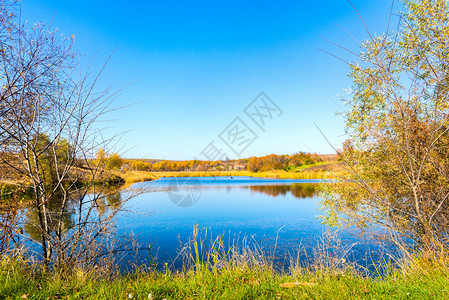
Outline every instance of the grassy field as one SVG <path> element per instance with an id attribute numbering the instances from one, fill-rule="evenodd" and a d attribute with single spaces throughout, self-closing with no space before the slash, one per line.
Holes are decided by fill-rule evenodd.
<path id="1" fill-rule="evenodd" d="M 447 266 L 435 265 L 422 267 L 418 265 L 410 266 L 389 273 L 383 277 L 371 278 L 357 273 L 351 269 L 297 268 L 284 272 L 277 272 L 267 265 L 246 259 L 245 261 L 229 261 L 215 266 L 196 265 L 182 272 L 145 270 L 139 270 L 129 275 L 98 274 L 95 270 L 88 272 L 76 270 L 69 276 L 50 274 L 23 262 L 3 257 L 0 268 L 0 299 L 152 299 L 156 300 L 169 299 L 449 299 L 449 283 Z"/>
<path id="2" fill-rule="evenodd" d="M 179 254 L 183 262 L 183 270 L 173 270 L 167 265 L 156 268 L 147 268 L 143 266 L 128 274 L 119 273 L 111 261 L 86 268 L 71 267 L 64 270 L 47 271 L 38 264 L 23 260 L 19 257 L 12 258 L 5 255 L 0 256 L 0 299 L 150 299 L 154 300 L 173 299 L 449 299 L 449 263 L 446 257 L 440 257 L 399 259 L 395 268 L 390 265 L 376 266 L 376 272 L 370 272 L 329 254 L 329 249 L 342 246 L 325 240 L 317 248 L 311 263 L 306 266 L 292 259 L 290 268 L 282 271 L 276 268 L 273 262 L 259 247 L 244 243 L 227 245 L 221 238 L 217 238 L 213 243 L 207 244 L 207 233 L 196 228 L 190 243 L 183 247 Z"/>

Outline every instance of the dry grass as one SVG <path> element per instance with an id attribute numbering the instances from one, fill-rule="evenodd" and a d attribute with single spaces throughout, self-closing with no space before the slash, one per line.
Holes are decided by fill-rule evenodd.
<path id="1" fill-rule="evenodd" d="M 317 165 L 312 165 L 309 167 L 301 169 L 297 171 L 292 171 L 288 172 L 283 170 L 279 170 L 256 172 L 256 173 L 248 171 L 203 171 L 199 172 L 181 171 L 172 171 L 150 172 L 138 172 L 144 174 L 151 174 L 154 178 L 171 177 L 200 177 L 229 176 L 244 176 L 259 177 L 283 179 L 330 179 L 338 177 L 346 172 L 343 166 L 340 163 L 335 162 L 329 163 Z"/>
<path id="2" fill-rule="evenodd" d="M 160 178 L 154 174 L 150 172 L 142 171 L 128 171 L 126 172 L 115 172 L 113 173 L 119 176 L 125 180 L 125 183 L 134 183 L 139 182 L 150 181 Z"/>

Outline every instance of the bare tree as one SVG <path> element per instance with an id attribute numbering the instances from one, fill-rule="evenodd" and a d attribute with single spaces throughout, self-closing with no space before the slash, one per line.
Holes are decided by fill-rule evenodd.
<path id="1" fill-rule="evenodd" d="M 100 207 L 103 199 L 109 195 L 105 190 L 103 170 L 104 166 L 91 163 L 95 153 L 99 148 L 103 148 L 111 141 L 102 139 L 95 122 L 105 114 L 115 94 L 106 92 L 95 92 L 95 86 L 103 70 L 92 77 L 90 70 L 81 76 L 77 53 L 73 49 L 73 39 L 63 37 L 43 24 L 30 25 L 22 22 L 17 11 L 19 7 L 14 3 L 7 5 L 3 3 L 0 7 L 0 138 L 1 144 L 0 167 L 24 176 L 32 189 L 33 198 L 26 227 L 33 234 L 29 234 L 41 245 L 44 264 L 69 267 L 78 264 L 94 263 L 96 257 L 110 250 L 105 243 L 113 229 L 114 216 L 121 210 L 126 199 L 108 206 L 106 214 Z"/>

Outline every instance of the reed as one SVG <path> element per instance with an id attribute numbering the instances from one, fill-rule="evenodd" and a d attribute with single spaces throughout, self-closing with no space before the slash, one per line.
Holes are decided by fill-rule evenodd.
<path id="1" fill-rule="evenodd" d="M 183 260 L 184 266 L 183 270 L 174 270 L 167 264 L 162 270 L 143 266 L 128 274 L 121 274 L 114 270 L 109 273 L 100 273 L 95 270 L 75 270 L 66 276 L 46 271 L 35 262 L 28 261 L 22 257 L 10 257 L 3 255 L 0 261 L 0 299 L 165 299 L 365 299 L 445 299 L 449 298 L 448 283 L 449 264 L 446 256 L 438 255 L 431 257 L 416 256 L 399 261 L 396 266 L 385 264 L 377 266 L 382 272 L 370 276 L 365 272 L 345 263 L 343 259 L 347 253 L 344 247 L 335 252 L 328 250 L 339 245 L 328 245 L 328 240 L 324 239 L 313 255 L 313 259 L 307 266 L 293 260 L 292 267 L 284 270 L 276 269 L 273 263 L 275 253 L 267 254 L 249 238 L 236 238 L 226 242 L 222 235 L 214 238 L 210 230 L 195 228 L 191 240 L 180 250 L 179 259 Z"/>

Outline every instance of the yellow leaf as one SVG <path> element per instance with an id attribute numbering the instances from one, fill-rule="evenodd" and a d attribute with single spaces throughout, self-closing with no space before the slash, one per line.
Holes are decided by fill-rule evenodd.
<path id="1" fill-rule="evenodd" d="M 302 282 L 304 283 L 298 282 L 288 282 L 280 284 L 280 287 L 287 288 L 292 288 L 298 286 L 313 286 L 317 285 L 316 283 Z"/>

